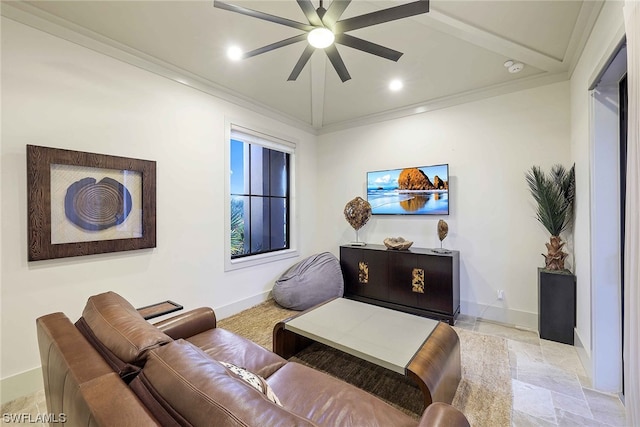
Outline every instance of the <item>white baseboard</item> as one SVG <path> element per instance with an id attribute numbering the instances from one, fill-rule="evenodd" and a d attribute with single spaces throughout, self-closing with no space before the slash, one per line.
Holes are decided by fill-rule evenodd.
<path id="1" fill-rule="evenodd" d="M 4 404 L 20 397 L 32 394 L 44 388 L 41 366 L 31 370 L 0 380 L 0 396 L 1 404 Z"/>
<path id="2" fill-rule="evenodd" d="M 585 347 L 576 329 L 574 327 L 574 346 L 585 371 L 585 372 L 590 380 L 593 381 L 593 372 L 592 367 L 591 356 L 590 352 Z"/>
<path id="3" fill-rule="evenodd" d="M 269 290 L 245 299 L 237 301 L 227 305 L 219 307 L 213 307 L 216 314 L 216 318 L 219 320 L 230 316 L 238 313 L 241 311 L 254 306 L 263 302 L 269 299 L 271 291 Z"/>
<path id="4" fill-rule="evenodd" d="M 482 319 L 523 328 L 534 331 L 538 331 L 538 314 L 510 309 L 506 307 L 500 306 L 504 302 L 497 301 L 489 305 L 468 301 L 461 300 L 460 312 L 463 314 Z"/>

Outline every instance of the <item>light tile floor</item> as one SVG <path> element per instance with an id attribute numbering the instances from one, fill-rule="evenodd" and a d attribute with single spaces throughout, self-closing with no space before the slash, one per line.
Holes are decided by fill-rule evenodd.
<path id="1" fill-rule="evenodd" d="M 538 333 L 484 321 L 462 315 L 456 323 L 456 327 L 481 333 L 503 337 L 507 340 L 511 370 L 513 399 L 512 426 L 518 427 L 549 426 L 573 427 L 592 426 L 627 427 L 625 409 L 617 395 L 598 392 L 593 389 L 580 361 L 575 347 L 538 338 Z"/>
<path id="2" fill-rule="evenodd" d="M 547 426 L 574 427 L 582 426 L 607 427 L 627 427 L 624 408 L 618 396 L 594 391 L 574 347 L 540 339 L 537 333 L 479 320 L 462 315 L 456 323 L 456 327 L 505 338 L 508 344 L 512 381 L 513 401 L 512 426 L 519 427 Z M 47 410 L 43 390 L 30 395 L 20 398 L 1 406 L 3 417 L 0 424 L 13 425 L 5 422 L 4 414 L 31 414 L 31 421 L 28 425 L 40 427 L 47 424 L 37 422 L 37 413 L 46 414 Z"/>
<path id="3" fill-rule="evenodd" d="M 2 417 L 0 420 L 0 425 L 28 425 L 36 427 L 44 427 L 49 425 L 38 420 L 38 414 L 47 414 L 47 410 L 44 389 L 33 394 L 21 397 L 7 403 L 3 404 L 1 409 Z M 19 418 L 24 422 L 16 422 Z"/>

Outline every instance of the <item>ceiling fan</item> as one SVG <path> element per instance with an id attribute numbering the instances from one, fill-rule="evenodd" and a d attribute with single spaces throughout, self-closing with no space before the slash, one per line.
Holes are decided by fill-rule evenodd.
<path id="1" fill-rule="evenodd" d="M 370 13 L 341 20 L 339 19 L 352 0 L 333 0 L 326 10 L 323 6 L 323 0 L 319 0 L 319 8 L 315 8 L 310 0 L 296 0 L 308 20 L 308 24 L 223 2 L 218 0 L 214 0 L 214 7 L 242 14 L 304 31 L 304 33 L 242 54 L 242 58 L 248 58 L 305 40 L 309 41 L 287 80 L 295 81 L 316 49 L 324 49 L 329 59 L 343 83 L 351 78 L 337 49 L 335 43 L 343 45 L 397 62 L 403 53 L 350 35 L 345 33 L 358 29 L 429 12 L 429 0 L 419 0 Z"/>

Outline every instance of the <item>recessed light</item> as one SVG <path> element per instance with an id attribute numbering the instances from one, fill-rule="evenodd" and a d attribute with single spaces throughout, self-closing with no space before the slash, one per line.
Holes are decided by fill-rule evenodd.
<path id="1" fill-rule="evenodd" d="M 402 89 L 403 87 L 403 83 L 402 81 L 398 79 L 393 79 L 389 84 L 389 89 L 392 91 L 398 91 Z"/>
<path id="2" fill-rule="evenodd" d="M 243 51 L 237 46 L 232 46 L 228 48 L 227 53 L 228 58 L 233 61 L 237 61 L 243 58 Z"/>

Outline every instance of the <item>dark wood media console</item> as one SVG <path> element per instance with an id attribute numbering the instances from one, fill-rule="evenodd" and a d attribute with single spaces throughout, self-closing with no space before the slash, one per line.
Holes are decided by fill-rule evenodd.
<path id="1" fill-rule="evenodd" d="M 453 326 L 460 309 L 459 258 L 459 250 L 448 253 L 438 253 L 431 249 L 419 248 L 411 248 L 407 250 L 391 250 L 382 245 L 367 244 L 366 246 L 356 246 L 344 245 L 340 247 L 340 260 L 345 282 L 345 297 L 385 307 L 446 321 Z"/>

